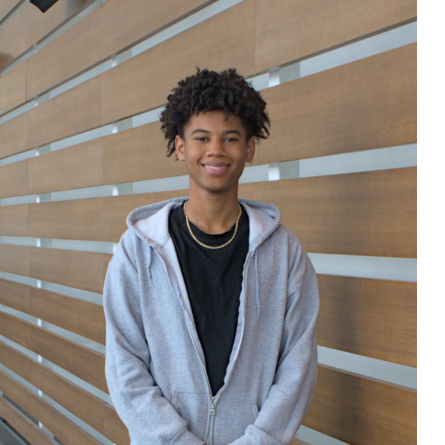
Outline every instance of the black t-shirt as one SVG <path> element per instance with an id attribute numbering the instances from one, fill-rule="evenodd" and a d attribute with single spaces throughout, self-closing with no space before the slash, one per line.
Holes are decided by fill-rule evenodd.
<path id="1" fill-rule="evenodd" d="M 207 372 L 213 395 L 224 385 L 224 377 L 232 349 L 236 331 L 238 318 L 239 299 L 241 291 L 244 264 L 248 249 L 249 231 L 249 223 L 248 216 L 243 208 L 239 221 L 238 230 L 234 240 L 221 249 L 210 249 L 200 246 L 191 236 L 187 227 L 182 205 L 171 211 L 169 217 L 169 230 L 173 240 L 189 297 L 198 334 L 205 355 Z M 200 230 L 190 222 L 191 229 L 196 238 L 204 244 L 212 246 L 219 246 L 230 240 L 235 230 L 235 225 L 226 233 L 214 235 L 208 234 Z"/>

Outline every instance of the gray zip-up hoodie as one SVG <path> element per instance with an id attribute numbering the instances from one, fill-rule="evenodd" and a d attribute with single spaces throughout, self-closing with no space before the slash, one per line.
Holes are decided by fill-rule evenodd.
<path id="1" fill-rule="evenodd" d="M 225 445 L 270 445 L 289 444 L 308 410 L 315 386 L 317 370 L 316 336 L 315 332 L 319 301 L 316 277 L 312 264 L 295 234 L 280 224 L 280 211 L 271 204 L 240 199 L 248 215 L 250 227 L 249 248 L 244 267 L 237 328 L 233 347 L 222 388 L 213 398 L 206 372 L 204 355 L 197 333 L 190 304 L 174 246 L 168 230 L 168 216 L 171 209 L 183 203 L 184 197 L 134 209 L 127 219 L 129 229 L 123 236 L 109 265 L 104 288 L 104 306 L 107 323 L 106 352 L 106 375 L 110 393 L 118 414 L 129 429 L 132 445 Z"/>

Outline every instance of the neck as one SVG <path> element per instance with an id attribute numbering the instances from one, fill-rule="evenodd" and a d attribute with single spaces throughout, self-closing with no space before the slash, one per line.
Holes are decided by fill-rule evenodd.
<path id="1" fill-rule="evenodd" d="M 191 188 L 188 204 L 186 208 L 188 219 L 197 227 L 205 233 L 214 234 L 218 234 L 226 232 L 235 224 L 239 214 L 239 209 L 237 192 L 229 195 L 213 195 L 193 193 Z"/>

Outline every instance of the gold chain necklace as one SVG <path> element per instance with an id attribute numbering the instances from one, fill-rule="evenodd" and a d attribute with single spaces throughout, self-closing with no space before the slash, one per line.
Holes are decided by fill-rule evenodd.
<path id="1" fill-rule="evenodd" d="M 239 208 L 239 213 L 238 217 L 236 221 L 235 230 L 233 235 L 230 240 L 223 244 L 219 246 L 210 246 L 203 243 L 196 238 L 191 229 L 186 211 L 186 206 L 188 201 L 187 200 L 184 204 L 183 209 L 186 220 L 186 223 L 190 234 L 195 241 L 200 245 L 205 248 L 214 250 L 216 249 L 220 249 L 226 246 L 231 243 L 234 239 L 236 235 L 238 227 L 238 224 L 242 211 L 240 204 L 238 202 Z"/>

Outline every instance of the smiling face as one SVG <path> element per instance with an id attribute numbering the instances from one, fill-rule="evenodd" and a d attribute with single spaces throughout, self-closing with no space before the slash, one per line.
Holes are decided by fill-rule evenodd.
<path id="1" fill-rule="evenodd" d="M 200 113 L 191 117 L 184 129 L 184 139 L 177 135 L 175 142 L 177 158 L 185 163 L 187 171 L 190 176 L 190 195 L 196 191 L 221 194 L 225 193 L 237 195 L 238 183 L 246 162 L 252 161 L 255 150 L 255 143 L 254 136 L 247 140 L 246 130 L 239 117 L 231 114 L 227 117 L 223 111 L 212 111 Z"/>

